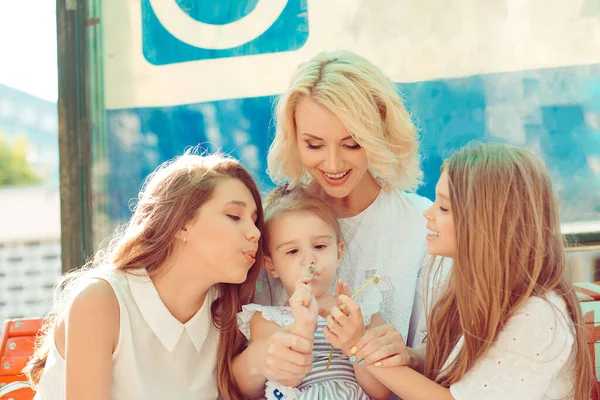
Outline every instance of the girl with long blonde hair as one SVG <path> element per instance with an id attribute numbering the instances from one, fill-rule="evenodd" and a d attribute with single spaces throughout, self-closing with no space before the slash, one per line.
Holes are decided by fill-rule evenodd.
<path id="1" fill-rule="evenodd" d="M 99 254 L 89 266 L 67 276 L 32 359 L 25 371 L 37 390 L 36 400 L 113 399 L 216 399 L 219 394 L 225 399 L 240 399 L 241 395 L 231 372 L 233 357 L 242 350 L 245 342 L 237 327 L 236 314 L 251 298 L 263 258 L 259 240 L 263 224 L 263 214 L 259 192 L 251 176 L 237 161 L 221 155 L 196 155 L 188 153 L 162 165 L 146 179 L 132 217 L 123 231 L 116 234 L 108 251 Z"/>
<path id="2" fill-rule="evenodd" d="M 588 351 L 582 315 L 574 289 L 566 273 L 566 260 L 556 201 L 547 169 L 541 161 L 525 149 L 503 145 L 479 146 L 457 152 L 445 162 L 436 189 L 436 201 L 425 213 L 429 231 L 427 248 L 431 254 L 453 258 L 454 264 L 443 293 L 428 318 L 428 332 L 424 351 L 405 351 L 408 367 L 376 368 L 369 359 L 365 359 L 368 369 L 389 388 L 405 400 L 426 399 L 589 399 L 594 379 L 590 355 Z M 360 348 L 374 342 L 366 335 L 356 344 Z M 364 357 L 360 349 L 358 357 Z"/>

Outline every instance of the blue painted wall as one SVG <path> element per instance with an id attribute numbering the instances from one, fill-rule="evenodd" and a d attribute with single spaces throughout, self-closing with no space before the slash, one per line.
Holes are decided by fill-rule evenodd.
<path id="1" fill-rule="evenodd" d="M 458 79 L 430 81 L 398 85 L 419 129 L 422 139 L 423 168 L 425 172 L 425 182 L 418 192 L 432 199 L 441 163 L 452 151 L 474 140 L 509 142 L 530 148 L 543 158 L 550 170 L 560 198 L 563 220 L 571 222 L 597 219 L 600 214 L 600 65 L 584 66 L 484 75 Z M 205 143 L 211 149 L 218 147 L 240 159 L 253 173 L 264 191 L 273 187 L 266 173 L 266 154 L 273 135 L 272 114 L 273 97 L 257 97 L 160 108 L 113 110 L 108 112 L 110 174 L 107 181 L 110 200 L 110 218 L 119 220 L 128 217 L 128 200 L 136 197 L 140 182 L 160 162 L 177 155 L 187 146 Z"/>

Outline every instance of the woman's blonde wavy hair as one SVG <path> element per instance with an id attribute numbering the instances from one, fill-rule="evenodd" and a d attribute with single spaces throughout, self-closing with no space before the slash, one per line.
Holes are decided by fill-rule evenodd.
<path id="1" fill-rule="evenodd" d="M 295 117 L 296 106 L 303 97 L 308 96 L 338 117 L 355 140 L 365 150 L 371 172 L 381 184 L 384 190 L 415 190 L 422 179 L 418 149 L 419 145 L 416 130 L 393 82 L 377 67 L 365 59 L 349 51 L 321 52 L 310 60 L 300 65 L 291 79 L 290 87 L 278 100 L 276 107 L 276 133 L 268 154 L 268 171 L 272 180 L 277 183 L 296 183 L 309 181 L 310 177 L 301 164 L 298 156 Z"/>
<path id="2" fill-rule="evenodd" d="M 460 380 L 490 348 L 512 314 L 532 296 L 543 296 L 552 289 L 564 299 L 569 316 L 573 322 L 578 356 L 573 367 L 576 375 L 574 399 L 589 399 L 591 384 L 595 380 L 586 338 L 586 332 L 581 310 L 571 281 L 566 276 L 566 258 L 556 201 L 549 175 L 542 161 L 525 149 L 503 145 L 480 145 L 457 152 L 445 162 L 441 170 L 448 172 L 450 201 L 455 226 L 456 244 L 454 261 L 448 280 L 448 285 L 434 307 L 428 320 L 427 346 L 425 372 L 428 377 L 447 387 Z M 450 367 L 442 373 L 442 367 L 462 334 L 464 338 L 464 346 Z"/>
<path id="3" fill-rule="evenodd" d="M 52 333 L 56 320 L 76 293 L 80 283 L 96 268 L 101 267 L 128 273 L 134 269 L 145 268 L 150 276 L 157 274 L 173 251 L 176 233 L 195 217 L 199 209 L 211 198 L 218 183 L 228 179 L 236 179 L 242 182 L 252 194 L 257 208 L 257 226 L 262 233 L 264 229 L 263 210 L 259 191 L 251 175 L 234 159 L 218 154 L 204 156 L 193 154 L 194 148 L 182 156 L 163 164 L 145 180 L 133 215 L 127 225 L 111 238 L 108 250 L 98 252 L 87 265 L 66 275 L 57 286 L 54 305 L 37 340 L 34 355 L 23 371 L 34 386 L 38 384 L 44 369 L 50 347 L 54 338 Z M 232 368 L 233 358 L 243 350 L 247 342 L 237 328 L 237 314 L 243 305 L 249 303 L 253 295 L 262 260 L 262 250 L 260 245 L 256 261 L 249 271 L 245 282 L 238 284 L 221 283 L 217 285 L 219 296 L 212 304 L 211 309 L 213 323 L 220 333 L 217 356 L 217 377 L 219 390 L 223 399 L 230 400 L 243 398 L 233 377 Z"/>

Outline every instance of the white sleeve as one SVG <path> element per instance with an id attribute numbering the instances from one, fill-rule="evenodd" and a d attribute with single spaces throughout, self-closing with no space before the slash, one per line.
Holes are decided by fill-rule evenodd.
<path id="1" fill-rule="evenodd" d="M 564 315 L 548 301 L 538 297 L 532 297 L 509 321 L 490 349 L 465 375 L 461 380 L 450 387 L 450 392 L 456 400 L 470 400 L 487 399 L 491 400 L 520 399 L 534 400 L 544 399 L 553 379 L 568 361 L 572 350 L 574 339 L 569 317 Z"/>
<path id="2" fill-rule="evenodd" d="M 278 307 L 264 306 L 256 304 L 249 304 L 242 306 L 242 311 L 237 313 L 237 320 L 238 328 L 242 334 L 246 337 L 247 340 L 251 340 L 250 325 L 252 318 L 256 312 L 261 312 L 264 319 L 277 323 L 281 328 L 292 324 L 294 321 L 291 311 L 288 307 Z"/>
<path id="3" fill-rule="evenodd" d="M 383 303 L 383 296 L 377 285 L 370 285 L 363 291 L 363 295 L 358 303 L 361 309 L 361 313 L 363 317 L 363 321 L 366 328 L 371 322 L 372 316 L 382 311 Z"/>
<path id="4" fill-rule="evenodd" d="M 425 291 L 426 293 L 425 275 L 426 275 L 424 266 L 421 266 L 418 273 L 412 310 L 406 340 L 406 346 L 413 348 L 418 348 L 423 346 L 423 342 L 425 338 L 427 327 L 426 316 L 427 318 L 426 307 L 426 301 Z"/>
<path id="5" fill-rule="evenodd" d="M 442 292 L 447 277 L 452 266 L 452 259 L 446 258 L 442 260 L 439 256 L 432 263 L 432 256 L 427 254 L 423 258 L 418 274 L 412 311 L 406 343 L 410 348 L 418 348 L 423 346 L 427 330 L 427 318 L 433 306 Z"/>

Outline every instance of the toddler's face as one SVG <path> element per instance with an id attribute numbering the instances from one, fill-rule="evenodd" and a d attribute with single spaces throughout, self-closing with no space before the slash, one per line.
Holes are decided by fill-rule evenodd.
<path id="1" fill-rule="evenodd" d="M 265 265 L 270 275 L 281 280 L 289 295 L 293 293 L 296 283 L 300 278 L 313 275 L 315 279 L 312 285 L 314 295 L 318 297 L 327 292 L 331 292 L 339 261 L 342 255 L 343 243 L 339 242 L 335 229 L 317 216 L 308 212 L 293 212 L 278 217 L 271 223 L 269 235 L 270 240 L 268 244 L 271 256 L 265 260 Z"/>

